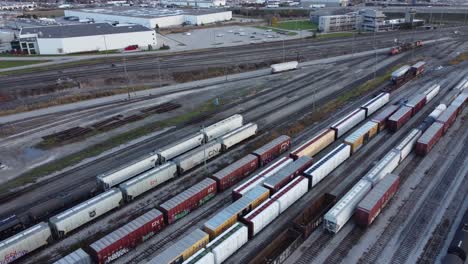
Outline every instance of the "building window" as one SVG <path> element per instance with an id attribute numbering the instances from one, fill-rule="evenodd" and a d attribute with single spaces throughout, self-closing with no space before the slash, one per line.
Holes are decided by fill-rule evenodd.
<path id="1" fill-rule="evenodd" d="M 31 49 L 29 50 L 30 54 L 36 54 L 36 53 L 35 49 Z"/>
<path id="2" fill-rule="evenodd" d="M 23 49 L 27 49 L 27 44 L 25 43 L 21 43 L 21 48 Z"/>
<path id="3" fill-rule="evenodd" d="M 34 43 L 28 43 L 28 47 L 31 49 L 34 49 Z"/>

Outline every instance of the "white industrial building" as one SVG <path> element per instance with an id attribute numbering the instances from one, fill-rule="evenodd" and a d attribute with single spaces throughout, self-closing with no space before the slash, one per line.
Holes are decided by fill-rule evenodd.
<path id="1" fill-rule="evenodd" d="M 161 4 L 169 6 L 170 5 L 184 7 L 188 7 L 207 8 L 218 7 L 222 7 L 226 5 L 226 0 L 161 0 Z"/>
<path id="2" fill-rule="evenodd" d="M 156 47 L 156 35 L 155 31 L 140 25 L 124 25 L 114 26 L 108 23 L 96 23 L 94 24 L 83 24 L 56 26 L 50 26 L 23 28 L 20 32 L 19 38 L 22 51 L 29 54 L 65 54 L 123 49 L 129 46 L 136 45 L 143 49 L 147 49 L 151 47 Z"/>
<path id="3" fill-rule="evenodd" d="M 109 8 L 79 9 L 80 10 L 65 10 L 65 16 L 73 16 L 83 20 L 88 19 L 93 20 L 96 22 L 107 22 L 127 24 L 138 24 L 150 28 L 155 28 L 157 26 L 161 28 L 184 25 L 186 24 L 193 25 L 201 25 L 231 20 L 232 18 L 232 12 L 230 11 L 207 9 L 199 9 L 195 10 L 191 9 L 184 10 L 178 9 L 142 8 L 126 7 L 111 7 Z"/>
<path id="4" fill-rule="evenodd" d="M 320 16 L 319 18 L 318 29 L 322 32 L 327 32 L 346 31 L 353 30 L 357 28 L 359 23 L 360 17 L 355 13 L 351 13 L 349 14 L 342 15 Z"/>

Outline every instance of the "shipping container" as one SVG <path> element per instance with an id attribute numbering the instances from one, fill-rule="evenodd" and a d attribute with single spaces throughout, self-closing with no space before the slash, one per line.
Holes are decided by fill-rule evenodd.
<path id="1" fill-rule="evenodd" d="M 388 118 L 396 112 L 399 108 L 399 106 L 397 105 L 390 105 L 386 107 L 380 112 L 373 117 L 372 116 L 371 121 L 378 123 L 379 128 L 379 132 L 384 130 L 386 128 L 386 124 L 388 120 Z"/>
<path id="2" fill-rule="evenodd" d="M 291 158 L 296 159 L 303 156 L 307 156 L 311 158 L 322 150 L 334 142 L 335 138 L 335 130 L 329 129 L 329 128 L 322 131 L 301 145 L 290 153 Z"/>
<path id="3" fill-rule="evenodd" d="M 257 186 L 263 184 L 264 180 L 269 177 L 273 175 L 282 168 L 287 165 L 294 161 L 293 159 L 286 157 L 282 157 L 275 162 L 264 169 L 233 190 L 232 195 L 234 200 L 240 199 L 243 195 Z"/>
<path id="4" fill-rule="evenodd" d="M 415 76 L 417 76 L 423 73 L 425 69 L 425 66 L 426 62 L 422 61 L 420 61 L 411 66 L 411 73 Z"/>
<path id="5" fill-rule="evenodd" d="M 298 62 L 296 61 L 292 61 L 288 62 L 281 63 L 275 64 L 273 64 L 269 67 L 271 67 L 271 72 L 273 73 L 277 73 L 292 70 L 297 69 L 298 65 Z"/>
<path id="6" fill-rule="evenodd" d="M 62 258 L 55 262 L 53 263 L 56 264 L 93 264 L 93 262 L 90 255 L 87 254 L 84 250 L 80 248 L 81 249 L 76 250 L 68 255 Z"/>
<path id="7" fill-rule="evenodd" d="M 232 186 L 253 172 L 259 167 L 258 161 L 259 163 L 258 158 L 254 155 L 250 154 L 231 164 L 219 171 L 213 174 L 210 178 L 214 179 L 217 183 L 218 191 L 222 191 Z"/>
<path id="8" fill-rule="evenodd" d="M 303 156 L 291 163 L 281 169 L 276 173 L 264 181 L 263 185 L 267 188 L 270 189 L 271 193 L 274 193 L 291 181 L 291 180 L 300 175 L 304 172 L 304 170 L 311 166 L 313 162 L 313 159 L 307 156 Z"/>
<path id="9" fill-rule="evenodd" d="M 439 93 L 440 89 L 440 85 L 438 84 L 433 84 L 422 93 L 426 96 L 426 103 L 430 101 Z"/>
<path id="10" fill-rule="evenodd" d="M 170 224 L 185 216 L 193 210 L 199 207 L 215 196 L 217 190 L 216 183 L 213 179 L 207 178 L 202 181 L 198 183 L 181 193 L 160 205 L 158 208 L 164 213 L 166 223 Z"/>
<path id="11" fill-rule="evenodd" d="M 242 126 L 243 124 L 243 119 L 242 115 L 238 114 L 229 117 L 209 126 L 204 128 L 199 131 L 204 134 L 206 142 L 210 141 L 230 132 Z"/>
<path id="12" fill-rule="evenodd" d="M 331 129 L 335 130 L 335 139 L 336 139 L 342 136 L 366 118 L 366 111 L 363 109 L 357 109 L 352 112 L 339 120 L 335 123 L 331 125 Z"/>
<path id="13" fill-rule="evenodd" d="M 418 127 L 419 130 L 423 132 L 427 130 L 446 109 L 447 108 L 445 104 L 441 104 L 435 108 L 423 121 Z"/>
<path id="14" fill-rule="evenodd" d="M 241 221 L 247 225 L 249 230 L 249 239 L 253 238 L 253 237 L 274 220 L 278 217 L 280 213 L 279 208 L 279 204 L 276 200 L 272 199 L 268 199 L 260 205 L 255 209 L 241 219 Z"/>
<path id="15" fill-rule="evenodd" d="M 398 175 L 390 174 L 385 176 L 383 180 L 378 183 L 364 198 L 358 205 L 355 212 L 354 217 L 357 224 L 365 227 L 371 225 L 375 218 L 379 215 L 381 211 L 398 190 L 399 186 L 400 179 Z"/>
<path id="16" fill-rule="evenodd" d="M 182 263 L 183 264 L 216 264 L 215 261 L 214 254 L 204 248 L 200 250 L 193 255 Z"/>
<path id="17" fill-rule="evenodd" d="M 221 136 L 219 140 L 222 145 L 223 150 L 226 150 L 252 136 L 256 135 L 258 128 L 257 124 L 251 123 L 249 123 L 226 134 L 222 136 Z"/>
<path id="18" fill-rule="evenodd" d="M 309 189 L 315 186 L 346 160 L 350 157 L 351 153 L 351 147 L 346 144 L 341 144 L 329 153 L 310 167 L 304 171 L 304 175 L 309 179 Z"/>
<path id="19" fill-rule="evenodd" d="M 79 227 L 120 206 L 123 201 L 123 196 L 121 191 L 117 188 L 113 188 L 93 198 L 71 208 L 49 219 L 49 223 L 54 234 L 58 238 L 64 237 L 65 235 Z"/>
<path id="20" fill-rule="evenodd" d="M 97 176 L 97 182 L 100 187 L 104 190 L 108 190 L 108 189 L 137 175 L 153 168 L 158 164 L 158 154 L 152 153 L 143 158 L 123 165 L 115 169 L 105 173 Z"/>
<path id="21" fill-rule="evenodd" d="M 416 144 L 416 153 L 419 155 L 423 156 L 430 152 L 433 147 L 438 141 L 443 134 L 443 131 L 444 125 L 440 123 L 436 122 L 435 122 L 426 130 L 418 140 Z"/>
<path id="22" fill-rule="evenodd" d="M 366 110 L 366 117 L 368 117 L 388 103 L 390 98 L 390 94 L 388 93 L 380 93 L 380 94 L 376 96 L 360 107 L 365 110 Z"/>
<path id="23" fill-rule="evenodd" d="M 282 135 L 277 138 L 271 141 L 265 145 L 254 151 L 251 153 L 259 157 L 260 165 L 260 166 L 264 166 L 289 149 L 289 148 L 291 144 L 291 140 L 290 136 Z"/>
<path id="24" fill-rule="evenodd" d="M 215 239 L 208 244 L 207 243 L 206 249 L 214 254 L 216 264 L 220 264 L 233 254 L 240 248 L 248 242 L 248 228 L 241 223 L 236 223 L 231 227 L 221 234 Z"/>
<path id="25" fill-rule="evenodd" d="M 368 180 L 362 179 L 352 187 L 329 211 L 325 214 L 324 219 L 325 229 L 333 233 L 337 233 L 346 223 L 352 216 L 357 205 L 372 188 L 372 184 Z"/>
<path id="26" fill-rule="evenodd" d="M 197 133 L 194 135 L 192 135 L 177 141 L 166 146 L 157 151 L 159 158 L 160 164 L 172 159 L 177 156 L 181 155 L 191 150 L 200 146 L 204 143 L 204 135 L 201 133 Z"/>
<path id="27" fill-rule="evenodd" d="M 303 238 L 305 239 L 322 223 L 324 214 L 331 209 L 336 202 L 336 196 L 332 195 L 326 192 L 324 195 L 312 202 L 310 206 L 304 209 L 301 214 L 298 215 L 293 221 L 294 228 L 303 234 Z"/>
<path id="28" fill-rule="evenodd" d="M 405 65 L 394 71 L 391 75 L 391 80 L 393 84 L 398 85 L 402 84 L 405 80 L 406 81 L 408 75 L 410 75 L 410 71 L 411 67 L 409 65 Z"/>
<path id="29" fill-rule="evenodd" d="M 0 242 L 0 263 L 7 264 L 12 262 L 28 254 L 41 247 L 46 245 L 52 241 L 51 231 L 47 223 L 42 222 L 13 236 L 7 239 Z"/>
<path id="30" fill-rule="evenodd" d="M 395 132 L 398 130 L 411 118 L 412 114 L 412 108 L 407 106 L 401 106 L 397 111 L 388 118 L 387 125 L 390 130 L 390 131 Z"/>
<path id="31" fill-rule="evenodd" d="M 410 98 L 405 104 L 407 106 L 412 108 L 412 110 L 411 115 L 413 116 L 422 109 L 426 102 L 426 95 L 424 94 L 417 94 Z"/>
<path id="32" fill-rule="evenodd" d="M 455 106 L 449 106 L 436 120 L 436 122 L 442 123 L 444 125 L 443 129 L 443 133 L 446 133 L 450 126 L 455 122 L 457 115 L 457 107 Z"/>
<path id="33" fill-rule="evenodd" d="M 351 152 L 354 153 L 358 150 L 364 145 L 378 133 L 378 123 L 372 121 L 368 121 L 363 125 L 353 132 L 348 136 L 344 139 L 344 143 L 345 143 L 351 146 Z"/>
<path id="34" fill-rule="evenodd" d="M 393 149 L 389 152 L 380 160 L 372 168 L 363 178 L 371 182 L 374 187 L 379 181 L 380 181 L 388 174 L 395 170 L 396 168 L 399 164 L 401 156 L 400 151 L 395 149 Z"/>
<path id="35" fill-rule="evenodd" d="M 177 264 L 189 259 L 191 256 L 207 245 L 209 241 L 209 237 L 206 233 L 199 229 L 195 229 L 194 231 L 189 234 L 170 246 L 161 253 L 152 259 L 147 263 L 152 264 Z"/>
<path id="36" fill-rule="evenodd" d="M 239 220 L 239 218 L 245 215 L 269 198 L 269 190 L 261 186 L 257 186 L 248 192 L 241 198 L 222 210 L 207 221 L 203 226 L 203 230 L 209 234 L 211 239 L 216 237 L 233 225 Z"/>
<path id="37" fill-rule="evenodd" d="M 121 190 L 126 201 L 131 201 L 136 197 L 177 176 L 177 166 L 172 162 L 168 162 L 164 164 L 157 167 L 119 185 L 120 190 Z"/>
<path id="38" fill-rule="evenodd" d="M 280 214 L 282 213 L 299 199 L 308 191 L 308 179 L 302 176 L 299 176 L 281 189 L 270 198 L 277 201 L 278 201 Z"/>
<path id="39" fill-rule="evenodd" d="M 161 230 L 164 226 L 164 218 L 162 213 L 155 209 L 153 209 L 116 230 L 93 243 L 89 247 L 94 260 L 99 264 L 109 263 L 110 262 L 117 259 L 148 239 Z"/>
<path id="40" fill-rule="evenodd" d="M 182 155 L 174 159 L 173 162 L 177 164 L 178 169 L 178 173 L 181 174 L 214 157 L 221 153 L 221 144 L 217 142 L 210 142 L 205 144 Z"/>
<path id="41" fill-rule="evenodd" d="M 400 163 L 407 157 L 414 147 L 415 146 L 418 139 L 421 135 L 422 134 L 421 130 L 417 129 L 413 129 L 403 140 L 402 142 L 395 147 L 396 150 L 400 152 Z"/>

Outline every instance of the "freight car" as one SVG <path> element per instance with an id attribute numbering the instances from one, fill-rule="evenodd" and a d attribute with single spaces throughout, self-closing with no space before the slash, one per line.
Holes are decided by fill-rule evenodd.
<path id="1" fill-rule="evenodd" d="M 205 141 L 208 142 L 241 127 L 243 124 L 243 116 L 239 114 L 235 114 L 235 115 L 229 117 L 209 126 L 201 129 L 200 132 L 203 133 L 205 137 Z"/>
<path id="2" fill-rule="evenodd" d="M 399 165 L 400 159 L 401 156 L 399 151 L 395 149 L 394 149 L 389 152 L 379 161 L 378 160 L 377 164 L 362 178 L 367 180 L 372 183 L 372 186 L 375 186 L 380 181 L 389 173 L 390 173 Z"/>
<path id="3" fill-rule="evenodd" d="M 24 225 L 20 218 L 19 218 L 15 215 L 11 215 L 7 217 L 0 220 L 0 238 L 7 236 L 17 231 L 21 230 L 24 226 Z"/>
<path id="4" fill-rule="evenodd" d="M 459 109 L 455 106 L 451 105 L 436 119 L 436 122 L 443 124 L 443 133 L 446 133 L 449 128 L 455 121 L 457 116 L 458 110 Z"/>
<path id="5" fill-rule="evenodd" d="M 426 155 L 430 151 L 440 138 L 443 134 L 443 131 L 444 125 L 440 123 L 436 122 L 435 122 L 426 130 L 418 140 L 416 144 L 416 152 L 417 154 L 422 156 Z"/>
<path id="6" fill-rule="evenodd" d="M 412 65 L 410 70 L 412 75 L 417 76 L 421 75 L 424 72 L 425 68 L 426 62 L 422 61 L 420 61 Z"/>
<path id="7" fill-rule="evenodd" d="M 326 193 L 313 202 L 310 206 L 303 210 L 301 214 L 300 214 L 294 219 L 293 224 L 295 229 L 302 233 L 304 240 L 323 222 L 323 217 L 326 212 L 336 203 L 336 196 L 332 195 L 328 193 Z"/>
<path id="8" fill-rule="evenodd" d="M 395 147 L 395 151 L 396 150 L 400 152 L 400 158 L 399 162 L 401 163 L 409 154 L 416 144 L 417 140 L 418 140 L 422 133 L 420 129 L 413 129 L 403 140 L 402 142 Z"/>
<path id="9" fill-rule="evenodd" d="M 49 227 L 46 222 L 42 222 L 4 241 L 0 242 L 0 263 L 4 264 L 8 264 L 37 249 L 41 247 L 46 245 L 52 241 L 52 235 Z"/>
<path id="10" fill-rule="evenodd" d="M 468 209 L 461 220 L 461 221 L 451 242 L 447 252 L 448 254 L 452 254 L 457 256 L 464 262 L 466 262 L 468 258 Z"/>
<path id="11" fill-rule="evenodd" d="M 408 50 L 409 50 L 423 46 L 423 42 L 420 40 L 413 42 L 403 43 L 400 45 L 396 47 L 391 48 L 390 51 L 390 55 L 396 55 Z"/>
<path id="12" fill-rule="evenodd" d="M 426 104 L 430 101 L 439 93 L 440 89 L 440 85 L 438 84 L 434 84 L 430 86 L 422 93 L 426 96 Z"/>
<path id="13" fill-rule="evenodd" d="M 357 205 L 365 196 L 372 188 L 372 183 L 365 179 L 362 179 L 350 189 L 325 215 L 324 220 L 325 229 L 333 233 L 337 233 L 352 216 Z"/>
<path id="14" fill-rule="evenodd" d="M 407 106 L 401 106 L 397 111 L 388 118 L 387 125 L 390 131 L 395 132 L 398 130 L 411 118 L 412 114 L 412 108 Z"/>
<path id="15" fill-rule="evenodd" d="M 381 211 L 398 190 L 400 181 L 398 175 L 390 174 L 385 176 L 383 180 L 378 183 L 363 199 L 357 206 L 354 216 L 354 218 L 357 224 L 365 227 L 371 225 L 375 218 L 379 215 Z"/>
<path id="16" fill-rule="evenodd" d="M 389 102 L 390 94 L 388 93 L 380 93 L 380 94 L 376 96 L 369 101 L 362 105 L 361 108 L 365 110 L 366 112 L 366 117 L 368 117 Z"/>
<path id="17" fill-rule="evenodd" d="M 151 237 L 164 227 L 164 218 L 162 213 L 155 209 L 153 209 L 139 217 L 100 239 L 90 245 L 89 247 L 91 255 L 97 264 L 101 264 L 108 263 L 116 259 L 129 252 L 130 250 Z"/>
<path id="18" fill-rule="evenodd" d="M 344 143 L 350 145 L 351 147 L 351 152 L 354 153 L 358 150 L 364 145 L 378 133 L 378 123 L 376 123 L 372 121 L 368 121 L 363 125 L 348 136 L 344 139 Z"/>
<path id="19" fill-rule="evenodd" d="M 290 136 L 282 135 L 256 150 L 251 153 L 255 155 L 259 158 L 260 166 L 264 166 L 289 149 L 291 144 L 291 140 Z"/>
<path id="20" fill-rule="evenodd" d="M 186 260 L 195 253 L 208 244 L 209 238 L 208 234 L 199 229 L 195 229 L 195 230 L 174 244 L 152 259 L 147 263 L 152 264 L 172 264 L 181 263 Z"/>
<path id="21" fill-rule="evenodd" d="M 233 163 L 221 170 L 213 174 L 210 178 L 214 179 L 217 183 L 218 191 L 222 191 L 230 187 L 238 182 L 250 174 L 257 169 L 259 165 L 259 161 L 257 156 L 250 154 Z"/>
<path id="22" fill-rule="evenodd" d="M 201 146 L 194 149 L 174 159 L 173 161 L 177 166 L 179 175 L 187 171 L 220 154 L 221 154 L 221 144 L 217 142 L 213 141 Z"/>
<path id="23" fill-rule="evenodd" d="M 338 121 L 331 125 L 331 129 L 335 130 L 335 140 L 342 136 L 343 135 L 354 127 L 361 122 L 366 118 L 366 110 L 360 108 L 353 111 L 349 114 L 342 118 Z"/>
<path id="24" fill-rule="evenodd" d="M 296 160 L 300 157 L 305 156 L 312 157 L 331 144 L 335 141 L 335 130 L 329 128 L 322 131 L 301 145 L 290 153 L 290 157 Z"/>
<path id="25" fill-rule="evenodd" d="M 197 133 L 168 145 L 164 147 L 157 151 L 160 163 L 161 164 L 176 157 L 185 153 L 197 147 L 201 146 L 204 142 L 205 138 L 202 133 Z"/>
<path id="26" fill-rule="evenodd" d="M 441 104 L 435 108 L 429 115 L 429 116 L 424 119 L 422 123 L 418 126 L 418 130 L 419 130 L 422 132 L 426 131 L 436 120 L 446 109 L 447 108 L 445 104 Z"/>
<path id="27" fill-rule="evenodd" d="M 234 253 L 240 248 L 248 242 L 248 230 L 246 226 L 241 223 L 237 223 L 231 227 L 208 244 L 206 245 L 205 250 L 212 253 L 214 263 L 221 263 Z"/>
<path id="28" fill-rule="evenodd" d="M 285 166 L 293 162 L 293 159 L 287 157 L 283 157 L 256 174 L 245 182 L 234 189 L 232 193 L 233 199 L 234 200 L 240 199 L 244 195 L 251 190 L 257 186 L 263 184 L 264 180 L 273 175 Z"/>
<path id="29" fill-rule="evenodd" d="M 424 94 L 416 94 L 404 104 L 412 109 L 411 114 L 411 116 L 413 116 L 423 108 L 426 103 L 426 95 Z"/>
<path id="30" fill-rule="evenodd" d="M 410 68 L 412 68 L 408 65 L 404 65 L 395 71 L 391 74 L 391 81 L 393 85 L 398 86 L 399 86 L 407 81 L 411 75 Z"/>
<path id="31" fill-rule="evenodd" d="M 54 264 L 95 264 L 92 260 L 90 255 L 86 253 L 83 249 L 79 248 L 81 249 L 76 250 L 73 252 L 53 263 Z"/>
<path id="32" fill-rule="evenodd" d="M 248 123 L 250 124 L 245 125 L 230 132 L 224 135 L 219 138 L 219 141 L 222 145 L 223 151 L 224 151 L 241 142 L 246 139 L 255 135 L 256 135 L 258 128 L 257 124 L 252 123 Z"/>
<path id="33" fill-rule="evenodd" d="M 291 61 L 289 62 L 280 63 L 276 64 L 273 64 L 269 67 L 271 67 L 271 73 L 276 73 L 293 70 L 297 69 L 298 65 L 298 62 L 296 61 Z"/>
<path id="34" fill-rule="evenodd" d="M 296 177 L 302 174 L 304 170 L 311 166 L 313 162 L 313 159 L 306 156 L 304 156 L 289 164 L 270 177 L 264 181 L 263 186 L 269 189 L 272 194 L 276 192 L 283 187 L 289 182 Z"/>
<path id="35" fill-rule="evenodd" d="M 371 121 L 378 123 L 378 126 L 379 132 L 384 130 L 386 128 L 386 124 L 388 120 L 388 118 L 394 114 L 399 108 L 399 106 L 397 105 L 389 105 L 384 109 L 373 117 L 372 116 Z"/>

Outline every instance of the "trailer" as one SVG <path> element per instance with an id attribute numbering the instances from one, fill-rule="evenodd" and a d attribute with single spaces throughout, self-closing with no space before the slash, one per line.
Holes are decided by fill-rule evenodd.
<path id="1" fill-rule="evenodd" d="M 292 61 L 288 62 L 281 63 L 275 64 L 273 64 L 269 67 L 271 67 L 271 72 L 272 74 L 287 71 L 293 70 L 297 69 L 298 65 L 298 62 L 296 61 Z"/>
<path id="2" fill-rule="evenodd" d="M 255 155 L 259 158 L 260 166 L 264 166 L 289 149 L 291 144 L 291 140 L 290 136 L 282 135 L 277 138 L 271 141 L 265 145 L 256 150 L 251 153 Z"/>
<path id="3" fill-rule="evenodd" d="M 331 144 L 335 141 L 335 130 L 327 128 L 308 140 L 290 153 L 290 157 L 296 160 L 301 157 L 304 156 L 312 157 Z"/>
<path id="4" fill-rule="evenodd" d="M 349 114 L 339 120 L 335 123 L 331 125 L 331 129 L 335 130 L 336 134 L 335 135 L 335 139 L 337 139 L 342 136 L 366 118 L 366 110 L 360 108 L 353 111 Z"/>
<path id="5" fill-rule="evenodd" d="M 258 158 L 254 155 L 250 154 L 231 164 L 219 171 L 213 174 L 210 178 L 214 179 L 217 183 L 218 191 L 222 191 L 230 187 L 238 182 L 250 174 L 257 169 L 259 165 L 258 162 Z"/>

